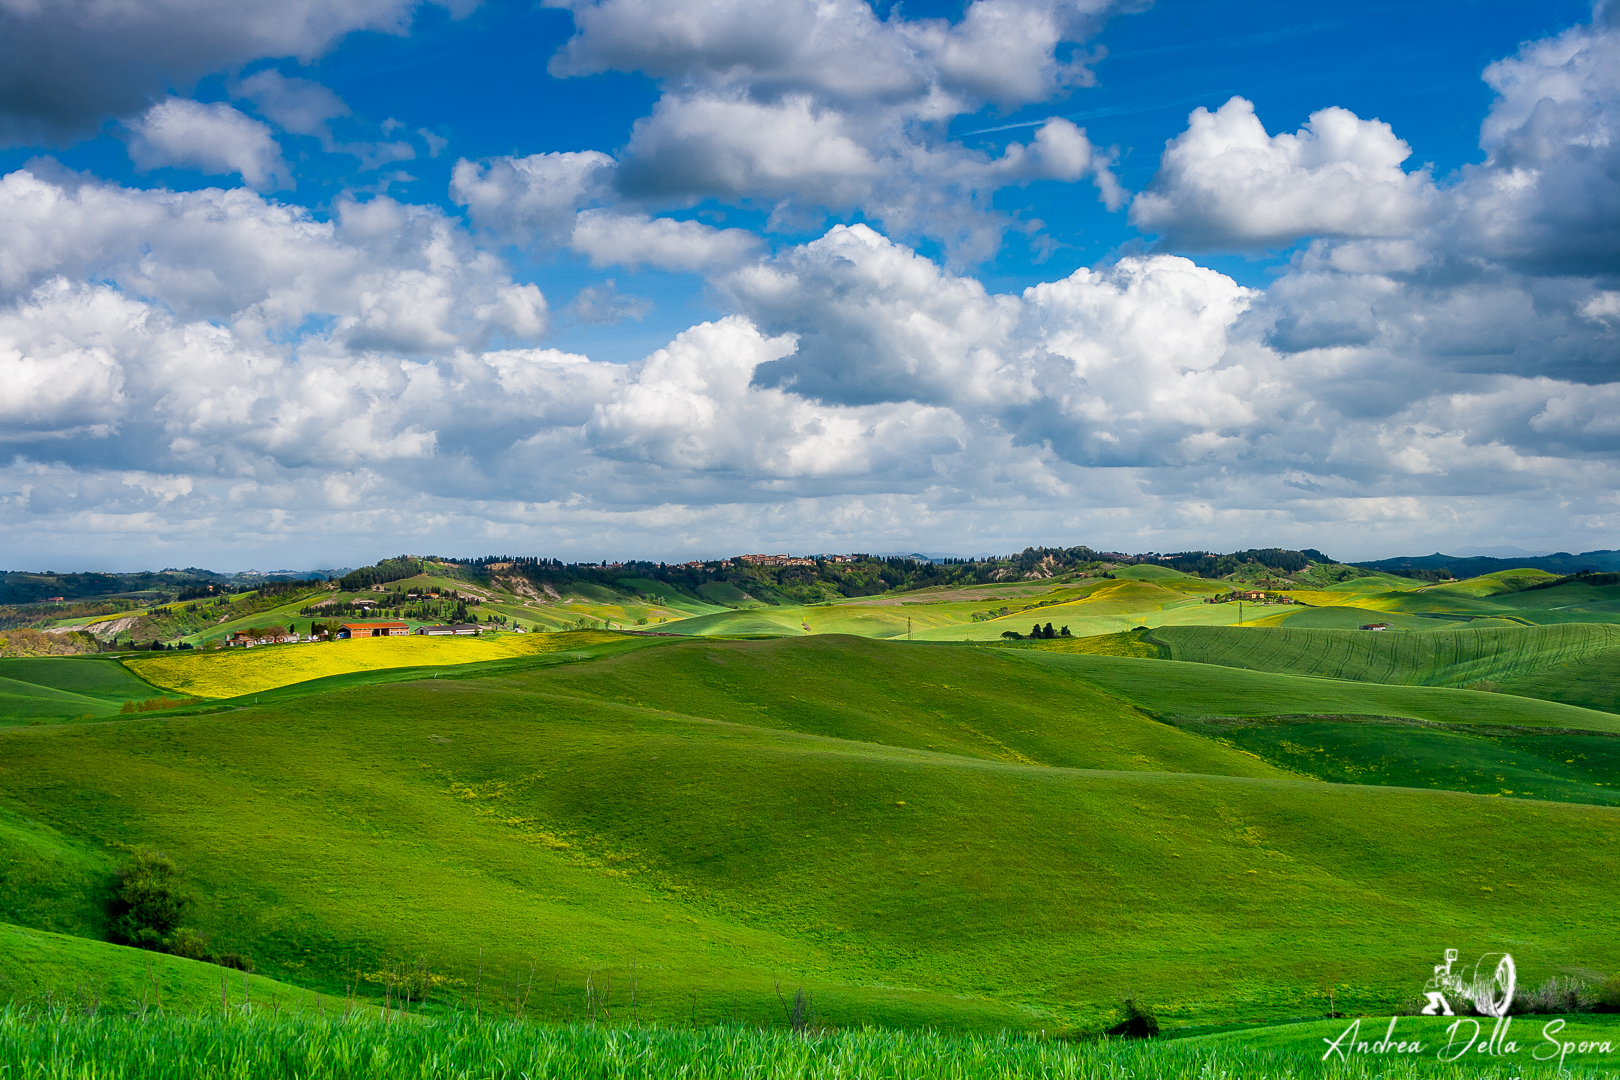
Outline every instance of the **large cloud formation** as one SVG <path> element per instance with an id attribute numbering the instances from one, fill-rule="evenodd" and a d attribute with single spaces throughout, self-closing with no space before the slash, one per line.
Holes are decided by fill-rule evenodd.
<path id="1" fill-rule="evenodd" d="M 992 159 L 944 139 L 930 124 L 981 104 L 1038 101 L 1089 78 L 1085 54 L 1058 55 L 1109 12 L 1103 5 L 977 0 L 959 22 L 876 18 L 864 3 L 728 5 L 581 0 L 558 74 L 635 69 L 660 80 L 663 96 L 617 157 L 593 149 L 458 163 L 451 190 L 470 220 L 384 198 L 339 200 L 326 220 L 247 187 L 180 192 L 126 188 L 39 164 L 0 180 L 0 433 L 11 451 L 0 475 L 0 521 L 14 550 L 43 551 L 93 535 L 149 551 L 198 544 L 317 557 L 325 537 L 386 535 L 391 548 L 555 550 L 590 555 L 711 552 L 764 541 L 830 549 L 948 536 L 964 551 L 1040 537 L 1159 549 L 1219 541 L 1335 545 L 1353 529 L 1363 553 L 1440 536 L 1606 546 L 1620 520 L 1615 444 L 1620 393 L 1620 168 L 1612 135 L 1620 109 L 1620 39 L 1603 18 L 1523 48 L 1485 71 L 1498 96 L 1481 131 L 1485 160 L 1444 178 L 1408 166 L 1410 149 L 1389 126 L 1329 106 L 1298 132 L 1270 135 L 1247 101 L 1195 111 L 1131 213 L 1160 247 L 1015 291 L 995 292 L 964 268 L 1003 228 L 982 196 L 999 186 L 1048 175 L 1119 194 L 1083 133 L 1056 121 Z M 607 363 L 547 345 L 551 302 L 493 249 L 504 243 L 573 251 L 592 262 L 703 273 L 724 315 L 684 330 L 634 364 Z M 129 124 L 136 153 L 273 187 L 281 165 L 231 111 L 162 103 Z M 857 206 L 886 228 L 843 224 L 774 251 L 756 234 L 659 216 L 659 202 L 703 195 L 802 207 Z M 293 80 L 241 86 L 280 125 L 318 136 L 341 104 Z M 1177 252 L 1292 247 L 1292 261 L 1266 290 L 1247 288 Z M 584 290 L 570 309 L 584 313 L 625 303 L 608 285 Z M 947 239 L 951 256 L 934 260 L 904 241 L 908 234 Z M 191 140 L 187 123 L 216 123 L 239 139 Z"/>
<path id="2" fill-rule="evenodd" d="M 625 200 L 645 210 L 711 199 L 772 209 L 776 220 L 791 221 L 859 211 L 897 236 L 938 240 L 964 265 L 993 254 L 1012 219 L 991 206 L 993 193 L 1012 184 L 1089 179 L 1111 209 L 1123 201 L 1109 152 L 1093 146 L 1083 130 L 1061 117 L 1047 120 L 1028 143 L 1012 143 L 998 156 L 969 148 L 944 134 L 950 120 L 992 104 L 1006 109 L 1044 100 L 1094 79 L 1084 52 L 1061 59 L 1062 46 L 1087 39 L 1110 13 L 1126 6 L 1116 0 L 972 0 L 959 21 L 905 18 L 899 8 L 882 20 L 864 0 L 782 0 L 769 4 L 732 0 L 547 0 L 572 12 L 578 32 L 549 64 L 560 78 L 610 71 L 642 72 L 659 81 L 663 93 L 650 115 L 636 122 L 623 154 L 613 162 L 580 154 L 552 154 L 460 163 L 453 192 L 476 222 L 510 242 L 529 243 L 559 231 L 558 213 Z"/>

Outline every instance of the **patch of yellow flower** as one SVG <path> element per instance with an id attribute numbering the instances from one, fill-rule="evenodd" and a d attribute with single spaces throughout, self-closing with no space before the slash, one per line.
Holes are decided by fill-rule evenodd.
<path id="1" fill-rule="evenodd" d="M 260 692 L 328 676 L 394 668 L 450 666 L 527 656 L 584 647 L 616 639 L 618 635 L 594 631 L 561 633 L 502 634 L 469 638 L 413 636 L 238 648 L 215 652 L 163 652 L 124 661 L 143 680 L 159 687 L 193 696 L 218 699 Z"/>

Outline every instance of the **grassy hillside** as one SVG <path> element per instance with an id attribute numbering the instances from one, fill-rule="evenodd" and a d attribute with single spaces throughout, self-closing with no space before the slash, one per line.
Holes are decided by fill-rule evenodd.
<path id="1" fill-rule="evenodd" d="M 1543 699 L 1620 714 L 1620 651 L 1611 650 L 1542 670 L 1527 670 L 1501 680 L 1501 692 Z"/>
<path id="2" fill-rule="evenodd" d="M 260 976 L 188 959 L 0 922 L 0 1000 L 21 1006 L 64 1006 L 89 1011 L 104 1009 L 121 1012 L 155 1009 L 191 1012 L 249 1005 L 264 1009 L 296 1008 L 312 1017 L 325 1013 L 340 1017 L 346 1010 L 343 998 L 329 996 Z M 357 1006 L 364 1015 L 374 1013 L 368 1002 Z"/>
<path id="3" fill-rule="evenodd" d="M 1099 1023 L 1130 988 L 1177 1022 L 1298 1016 L 1320 1012 L 1330 982 L 1341 1008 L 1387 1008 L 1409 997 L 1444 945 L 1484 950 L 1509 940 L 1528 980 L 1574 965 L 1620 969 L 1610 913 L 1620 858 L 1620 811 L 1603 806 L 1291 779 L 1238 746 L 1150 721 L 1118 696 L 1159 712 L 1213 713 L 1212 672 L 1232 682 L 1213 696 L 1268 698 L 1264 713 L 1354 711 L 1303 699 L 1344 688 L 1391 715 L 1482 701 L 1477 718 L 1500 722 L 1502 696 L 1423 687 L 1382 687 L 1131 658 L 813 637 L 760 642 L 678 641 L 587 664 L 326 691 L 211 715 L 0 731 L 0 804 L 94 853 L 157 845 L 177 859 L 202 897 L 195 922 L 223 949 L 250 953 L 264 973 L 338 992 L 344 971 L 420 957 L 446 977 L 471 980 L 482 955 L 486 988 L 532 977 L 556 1015 L 584 1008 L 587 978 L 623 1009 L 633 979 L 644 1019 L 781 1016 L 776 984 L 806 987 L 829 1022 L 1028 1029 Z M 1545 722 L 1615 718 L 1533 702 Z"/>
<path id="4" fill-rule="evenodd" d="M 1369 722 L 1227 720 L 1181 722 L 1189 730 L 1211 735 L 1293 773 L 1341 783 L 1443 788 L 1491 795 L 1620 806 L 1620 740 L 1612 735 L 1565 733 L 1486 735 L 1459 727 L 1447 730 L 1413 723 Z"/>
<path id="5" fill-rule="evenodd" d="M 1171 659 L 1249 669 L 1390 684 L 1466 686 L 1483 681 L 1499 683 L 1602 657 L 1602 667 L 1620 674 L 1620 626 L 1573 624 L 1538 627 L 1444 629 L 1425 633 L 1367 632 L 1353 630 L 1297 629 L 1292 619 L 1279 628 L 1166 627 L 1154 632 L 1153 639 L 1167 646 Z"/>
<path id="6" fill-rule="evenodd" d="M 1282 776 L 1281 772 L 1155 721 L 1117 698 L 1078 681 L 1053 677 L 1010 658 L 1006 651 L 969 647 L 924 646 L 901 648 L 856 638 L 807 642 L 683 643 L 550 673 L 545 680 L 550 692 L 801 733 L 1002 761 L 1077 768 L 1164 770 L 1242 776 Z"/>
<path id="7" fill-rule="evenodd" d="M 1606 712 L 1497 693 L 1423 686 L 1396 686 L 1242 670 L 1212 665 L 1111 655 L 1094 655 L 1044 646 L 1007 651 L 1028 662 L 1067 671 L 1156 715 L 1259 717 L 1302 715 L 1400 717 L 1442 723 L 1475 724 L 1508 727 L 1549 727 L 1620 733 L 1620 717 Z"/>
<path id="8" fill-rule="evenodd" d="M 0 659 L 0 726 L 38 721 L 116 716 L 125 701 L 147 699 L 161 695 L 159 690 L 136 676 L 111 657 L 29 657 Z"/>
<path id="9" fill-rule="evenodd" d="M 1620 584 L 1595 584 L 1574 578 L 1560 583 L 1553 575 L 1534 570 L 1511 570 L 1439 585 L 1385 578 L 1348 582 L 1321 590 L 1288 590 L 1291 596 L 1316 609 L 1355 607 L 1377 616 L 1362 621 L 1396 621 L 1391 615 L 1466 620 L 1507 620 L 1525 625 L 1586 622 L 1611 624 L 1620 622 Z M 1290 625 L 1324 625 L 1316 622 L 1294 623 L 1294 619 L 1314 619 L 1319 616 L 1302 612 L 1290 617 Z M 1402 621 L 1403 628 L 1420 629 L 1421 625 Z"/>
<path id="10" fill-rule="evenodd" d="M 1317 629 L 1358 630 L 1360 626 L 1382 622 L 1389 624 L 1392 630 L 1420 632 L 1455 628 L 1457 624 L 1450 621 L 1356 606 L 1320 606 L 1316 607 L 1302 607 L 1277 613 L 1285 615 L 1273 625 L 1284 625 L 1291 629 Z M 1470 627 L 1491 626 L 1514 626 L 1520 624 L 1506 620 L 1486 617 L 1468 621 L 1465 625 Z"/>
<path id="11" fill-rule="evenodd" d="M 96 938 L 104 936 L 107 921 L 106 903 L 111 893 L 117 861 L 113 854 L 99 845 L 69 835 L 21 812 L 0 807 L 0 908 L 0 923 L 15 923 L 61 933 Z"/>

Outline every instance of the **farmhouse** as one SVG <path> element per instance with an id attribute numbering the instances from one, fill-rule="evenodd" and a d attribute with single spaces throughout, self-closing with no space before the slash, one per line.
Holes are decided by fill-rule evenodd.
<path id="1" fill-rule="evenodd" d="M 1390 624 L 1383 622 L 1378 623 L 1364 624 L 1359 627 L 1360 630 L 1377 631 L 1386 631 L 1390 629 Z"/>
<path id="2" fill-rule="evenodd" d="M 415 633 L 419 635 L 434 636 L 457 636 L 476 635 L 481 632 L 481 628 L 474 624 L 449 624 L 418 627 Z"/>
<path id="3" fill-rule="evenodd" d="M 407 636 L 409 632 L 406 622 L 382 622 L 341 623 L 335 636 L 340 640 L 356 638 L 378 637 Z"/>
<path id="4" fill-rule="evenodd" d="M 238 646 L 251 647 L 255 645 L 290 643 L 297 643 L 299 639 L 296 634 L 273 628 L 251 628 L 232 632 L 227 642 L 227 646 Z"/>

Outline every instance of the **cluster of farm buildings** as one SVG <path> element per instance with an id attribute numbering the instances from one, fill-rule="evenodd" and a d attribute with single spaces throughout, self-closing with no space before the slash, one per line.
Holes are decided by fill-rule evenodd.
<path id="1" fill-rule="evenodd" d="M 1205 598 L 1204 603 L 1215 604 L 1234 602 L 1246 602 L 1260 604 L 1293 604 L 1298 602 L 1286 594 L 1265 592 L 1260 590 L 1236 590 L 1227 593 Z"/>
<path id="2" fill-rule="evenodd" d="M 362 638 L 419 636 L 475 636 L 483 629 L 475 624 L 454 624 L 421 626 L 413 631 L 403 621 L 383 621 L 379 622 L 341 622 L 332 633 L 301 637 L 292 631 L 265 630 L 257 628 L 235 631 L 226 642 L 227 646 L 252 647 L 258 645 L 282 644 L 328 640 L 348 640 Z"/>

